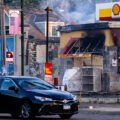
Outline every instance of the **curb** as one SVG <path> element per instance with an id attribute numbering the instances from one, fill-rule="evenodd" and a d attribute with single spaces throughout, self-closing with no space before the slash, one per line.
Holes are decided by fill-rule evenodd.
<path id="1" fill-rule="evenodd" d="M 82 98 L 84 97 L 80 98 L 79 97 L 79 102 L 90 103 L 120 103 L 120 98 L 100 98 L 86 97 Z"/>

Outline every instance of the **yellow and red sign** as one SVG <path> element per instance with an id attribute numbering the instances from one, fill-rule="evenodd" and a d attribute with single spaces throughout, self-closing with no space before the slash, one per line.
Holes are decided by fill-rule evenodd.
<path id="1" fill-rule="evenodd" d="M 96 19 L 99 20 L 111 20 L 120 19 L 120 2 L 112 2 L 114 3 L 109 3 L 97 4 L 96 7 Z"/>
<path id="2" fill-rule="evenodd" d="M 52 64 L 50 63 L 45 63 L 45 81 L 49 82 L 47 83 L 52 83 Z"/>
<path id="3" fill-rule="evenodd" d="M 45 75 L 52 75 L 52 64 L 50 63 L 45 63 Z"/>
<path id="4" fill-rule="evenodd" d="M 111 20 L 112 18 L 112 11 L 109 7 L 108 9 L 100 9 L 99 12 L 99 20 Z"/>

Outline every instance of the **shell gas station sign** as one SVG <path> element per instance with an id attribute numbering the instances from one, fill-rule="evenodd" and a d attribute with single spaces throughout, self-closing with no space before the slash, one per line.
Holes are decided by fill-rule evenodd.
<path id="1" fill-rule="evenodd" d="M 108 3 L 96 4 L 96 20 L 120 20 L 120 2 L 110 2 L 112 3 Z"/>

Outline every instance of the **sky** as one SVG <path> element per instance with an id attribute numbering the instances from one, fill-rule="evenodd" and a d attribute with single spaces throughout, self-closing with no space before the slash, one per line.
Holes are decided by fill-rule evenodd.
<path id="1" fill-rule="evenodd" d="M 43 9 L 44 9 L 48 6 L 54 11 L 59 13 L 65 20 L 67 24 L 80 24 L 93 23 L 97 22 L 96 19 L 96 4 L 101 3 L 116 2 L 120 1 L 120 0 L 44 0 L 40 3 L 40 7 Z"/>

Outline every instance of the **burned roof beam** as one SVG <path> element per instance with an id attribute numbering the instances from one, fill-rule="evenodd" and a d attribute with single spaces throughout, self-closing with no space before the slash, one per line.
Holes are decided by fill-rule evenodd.
<path id="1" fill-rule="evenodd" d="M 89 30 L 102 29 L 106 29 L 110 28 L 108 22 L 104 23 L 95 23 L 87 24 L 73 25 L 69 25 L 61 27 L 60 26 L 58 30 L 61 32 L 67 32 L 74 31 L 85 30 Z"/>

